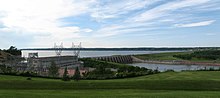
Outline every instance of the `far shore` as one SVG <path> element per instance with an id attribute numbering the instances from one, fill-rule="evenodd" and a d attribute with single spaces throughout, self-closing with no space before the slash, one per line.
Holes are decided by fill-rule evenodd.
<path id="1" fill-rule="evenodd" d="M 177 60 L 144 60 L 137 58 L 133 56 L 132 56 L 134 64 L 135 63 L 143 63 L 156 64 L 160 64 L 175 65 L 199 65 L 214 66 L 220 66 L 220 63 L 210 62 L 199 62 L 191 61 Z"/>

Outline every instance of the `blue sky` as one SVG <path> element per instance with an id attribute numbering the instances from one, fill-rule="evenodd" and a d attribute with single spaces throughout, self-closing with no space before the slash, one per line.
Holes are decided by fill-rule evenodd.
<path id="1" fill-rule="evenodd" d="M 82 42 L 82 47 L 175 47 L 220 46 L 220 0 L 0 0 L 0 43 L 0 48 L 7 48 L 13 44 L 19 48 L 30 48 L 49 47 L 53 47 L 54 43 L 60 44 L 62 41 L 65 47 L 71 47 L 72 41 L 76 44 Z"/>

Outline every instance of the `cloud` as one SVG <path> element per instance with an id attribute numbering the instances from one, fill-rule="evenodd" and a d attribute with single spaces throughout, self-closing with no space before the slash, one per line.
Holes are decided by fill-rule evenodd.
<path id="1" fill-rule="evenodd" d="M 127 17 L 128 18 L 123 18 L 124 20 L 122 22 L 103 26 L 103 27 L 95 32 L 96 35 L 102 37 L 113 36 L 128 33 L 133 33 L 142 32 L 149 33 L 147 32 L 151 30 L 164 29 L 168 29 L 172 28 L 173 25 L 178 26 L 179 26 L 185 22 L 186 21 L 190 22 L 194 20 L 199 21 L 204 18 L 202 17 L 198 17 L 194 16 L 194 10 L 198 11 L 200 9 L 193 9 L 191 8 L 196 8 L 200 7 L 205 6 L 210 3 L 210 8 L 210 9 L 217 5 L 211 5 L 214 2 L 210 2 L 210 0 L 185 0 L 179 1 L 179 0 L 167 2 L 161 2 L 159 0 L 146 3 L 141 4 L 141 2 L 135 3 L 141 5 L 140 7 L 134 6 L 129 9 L 123 10 L 125 9 L 114 6 L 108 7 L 108 4 L 107 6 L 108 10 L 104 9 L 105 7 L 102 9 L 105 11 L 100 13 L 105 13 L 105 15 L 113 16 L 115 17 L 108 17 L 111 18 L 117 18 L 122 13 L 127 13 L 132 12 L 132 10 L 138 9 L 142 9 L 132 15 Z M 118 3 L 122 6 L 126 6 L 126 3 Z M 154 4 L 160 2 L 157 6 L 153 6 Z M 152 7 L 147 8 L 146 9 L 146 5 L 150 6 Z M 203 23 L 199 25 L 205 24 L 207 22 Z M 131 3 L 135 4 L 134 1 Z M 199 24 L 192 24 L 194 25 L 198 25 Z M 185 12 L 186 10 L 187 9 L 187 13 Z M 188 9 L 192 9 L 189 11 Z M 175 25 L 175 24 L 179 24 L 179 25 Z M 211 22 L 213 21 L 208 21 Z"/>
<path id="2" fill-rule="evenodd" d="M 145 10 L 141 10 L 133 15 L 129 16 L 122 22 L 105 26 L 98 30 L 96 33 L 99 36 L 113 36 L 128 33 L 132 33 L 142 32 L 149 33 L 150 30 L 152 30 L 171 29 L 173 25 L 178 26 L 201 26 L 208 25 L 214 22 L 215 20 L 206 21 L 193 24 L 188 24 L 184 25 L 183 23 L 185 22 L 198 21 L 204 20 L 204 17 L 197 17 L 194 15 L 194 11 L 198 11 L 200 7 L 207 6 L 207 4 L 209 5 L 209 9 L 205 11 L 213 10 L 212 8 L 216 7 L 216 3 L 215 5 L 212 4 L 214 3 L 209 0 L 176 0 L 174 1 L 166 2 L 159 4 L 156 6 L 151 6 L 155 3 L 160 1 L 155 1 L 148 4 L 153 8 L 141 8 Z M 119 14 L 121 10 L 122 13 L 124 9 L 120 9 Z M 117 16 L 117 13 L 116 15 L 112 13 L 111 15 Z M 113 10 L 116 7 L 112 7 Z M 193 9 L 193 8 L 197 8 L 198 9 Z M 123 4 L 120 5 L 123 6 Z M 127 10 L 130 11 L 132 10 Z"/>
<path id="3" fill-rule="evenodd" d="M 59 19 L 72 16 L 77 16 L 82 14 L 89 13 L 88 12 L 95 2 L 94 0 L 0 0 L 0 22 L 3 27 L 4 28 L 0 28 L 2 32 L 3 31 L 9 31 L 14 32 L 18 34 L 23 34 L 29 36 L 34 36 L 34 41 L 39 42 L 40 37 L 45 38 L 42 36 L 49 36 L 49 39 L 44 39 L 44 43 L 48 43 L 50 41 L 62 41 L 66 39 L 74 38 L 78 38 L 80 36 L 79 32 L 91 32 L 92 30 L 88 28 L 81 28 L 77 26 L 72 26 L 64 27 L 61 25 L 66 23 L 62 23 Z"/>
<path id="4" fill-rule="evenodd" d="M 14 44 L 19 43 L 17 40 L 21 40 L 24 39 L 24 41 L 19 41 L 22 43 L 26 42 L 22 47 L 26 45 L 26 47 L 47 47 L 51 46 L 55 42 L 59 42 L 70 43 L 73 41 L 77 41 L 79 40 L 86 43 L 87 46 L 100 45 L 104 43 L 110 41 L 103 41 L 99 43 L 96 39 L 100 38 L 101 39 L 111 38 L 112 35 L 117 37 L 131 34 L 135 36 L 139 36 L 141 35 L 145 36 L 156 35 L 150 31 L 159 31 L 160 34 L 162 34 L 166 31 L 161 31 L 161 29 L 165 30 L 170 29 L 176 29 L 172 26 L 181 27 L 189 27 L 204 26 L 209 25 L 219 20 L 218 19 L 219 14 L 216 14 L 219 7 L 220 2 L 217 0 L 0 0 L 0 36 L 5 38 L 0 40 L 0 41 L 9 44 L 13 43 Z"/>
<path id="5" fill-rule="evenodd" d="M 194 6 L 200 5 L 208 2 L 209 1 L 211 0 L 182 0 L 184 1 L 179 1 L 169 2 L 156 7 L 146 11 L 142 13 L 137 15 L 129 20 L 129 21 L 133 22 L 131 21 L 142 22 L 151 21 L 158 18 L 163 17 L 170 15 L 171 12 L 181 8 L 184 8 Z"/>
<path id="6" fill-rule="evenodd" d="M 114 36 L 122 34 L 133 33 L 144 31 L 156 29 L 156 28 L 152 26 L 151 27 L 152 23 L 138 23 L 128 24 L 123 23 L 119 24 L 116 24 L 103 26 L 103 27 L 93 32 L 94 37 L 105 37 Z"/>
<path id="7" fill-rule="evenodd" d="M 95 8 L 92 9 L 91 17 L 95 18 L 98 21 L 102 21 L 106 19 L 117 18 L 118 18 L 122 15 L 124 15 L 130 13 L 132 11 L 140 9 L 147 7 L 149 7 L 147 6 L 155 3 L 160 1 L 162 0 L 120 0 L 122 1 L 118 0 L 117 1 L 117 2 L 112 1 L 108 2 L 102 1 L 103 2 L 98 2 Z"/>
<path id="8" fill-rule="evenodd" d="M 218 35 L 215 33 L 205 33 L 205 35 L 212 36 Z"/>
<path id="9" fill-rule="evenodd" d="M 185 24 L 175 24 L 176 27 L 192 27 L 205 26 L 209 25 L 215 22 L 215 20 L 208 20 L 210 21 L 205 21 L 193 23 Z"/>

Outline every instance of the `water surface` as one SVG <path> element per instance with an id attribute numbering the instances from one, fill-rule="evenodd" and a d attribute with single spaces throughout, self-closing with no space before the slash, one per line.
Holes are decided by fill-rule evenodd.
<path id="1" fill-rule="evenodd" d="M 162 53 L 169 52 L 175 52 L 173 51 L 80 51 L 80 54 L 79 55 L 81 58 L 86 57 L 94 57 L 105 56 L 120 55 L 129 55 L 144 54 Z M 39 57 L 43 57 L 56 56 L 56 55 L 55 51 L 51 50 L 22 50 L 22 57 L 28 57 L 28 53 L 35 53 L 37 52 Z M 62 51 L 61 55 L 73 55 L 74 53 L 74 51 L 64 50 L 66 51 Z"/>
<path id="2" fill-rule="evenodd" d="M 128 65 L 143 67 L 150 69 L 158 69 L 158 70 L 163 72 L 164 71 L 169 70 L 171 69 L 175 71 L 189 70 L 193 70 L 206 69 L 204 68 L 208 69 L 210 68 L 219 69 L 220 67 L 220 66 L 212 66 L 198 65 L 172 65 L 160 64 L 156 64 L 142 63 L 132 63 L 134 64 L 130 64 Z"/>

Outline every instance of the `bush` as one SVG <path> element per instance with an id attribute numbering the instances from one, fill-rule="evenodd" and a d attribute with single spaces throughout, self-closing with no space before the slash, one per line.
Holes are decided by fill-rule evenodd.
<path id="1" fill-rule="evenodd" d="M 27 71 L 25 72 L 19 74 L 19 75 L 27 77 L 30 77 L 37 76 L 37 74 L 33 72 Z"/>
<path id="2" fill-rule="evenodd" d="M 164 72 L 176 72 L 172 69 L 169 69 Z"/>
<path id="3" fill-rule="evenodd" d="M 32 80 L 31 77 L 28 77 L 27 80 Z"/>

